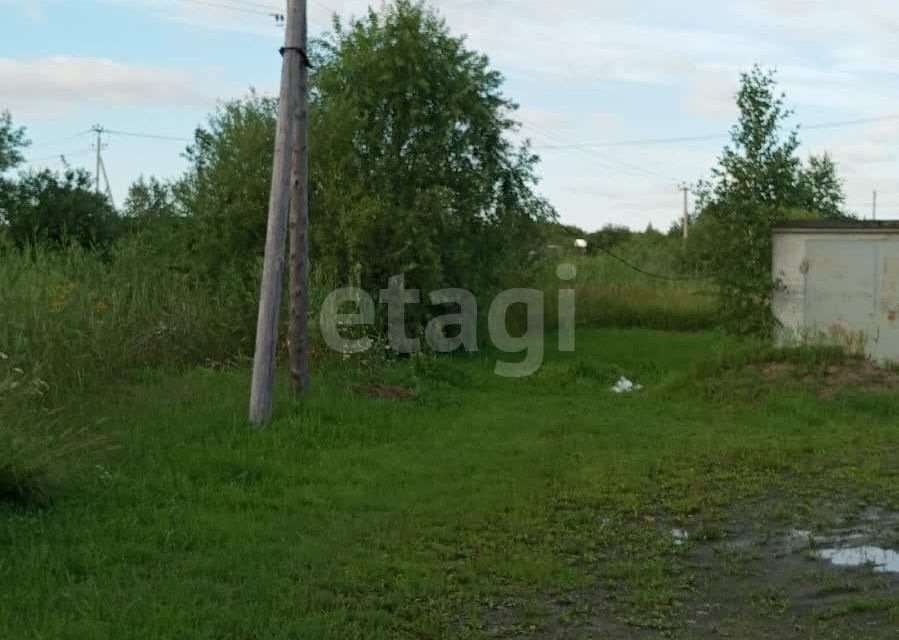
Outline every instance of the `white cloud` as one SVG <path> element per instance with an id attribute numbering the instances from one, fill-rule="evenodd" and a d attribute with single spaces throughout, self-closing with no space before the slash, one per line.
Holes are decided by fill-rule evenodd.
<path id="1" fill-rule="evenodd" d="M 725 132 L 736 115 L 734 99 L 739 73 L 756 63 L 780 68 L 780 84 L 799 121 L 809 124 L 899 112 L 899 5 L 893 0 L 739 0 L 692 0 L 688 5 L 661 0 L 433 0 L 455 33 L 467 35 L 469 46 L 489 54 L 492 61 L 510 80 L 509 97 L 523 104 L 516 117 L 526 123 L 520 135 L 533 138 L 536 147 L 582 141 L 664 137 Z M 662 228 L 679 214 L 679 198 L 669 183 L 605 164 L 597 156 L 644 167 L 650 171 L 690 180 L 708 171 L 723 140 L 700 144 L 602 149 L 597 152 L 541 150 L 544 190 L 566 218 L 592 228 L 611 221 L 643 226 L 650 220 Z M 134 105 L 210 104 L 212 91 L 204 91 L 193 75 L 180 70 L 118 63 L 96 58 L 41 58 L 34 60 L 0 59 L 0 105 L 11 102 L 32 113 L 60 113 L 79 103 Z M 808 152 L 830 151 L 844 172 L 850 197 L 868 199 L 871 188 L 895 183 L 898 136 L 895 122 L 868 126 L 800 133 Z M 273 39 L 284 36 L 267 17 L 183 2 L 155 0 L 93 0 L 97 3 L 116 3 L 200 29 L 218 29 Z M 313 34 L 329 26 L 331 10 L 358 15 L 381 0 L 323 0 L 309 3 Z M 10 2 L 39 16 L 43 0 L 0 0 Z M 257 0 L 276 9 L 283 0 Z M 49 73 L 61 65 L 65 79 Z"/>
<path id="2" fill-rule="evenodd" d="M 27 59 L 0 58 L 0 103 L 20 117 L 36 118 L 61 115 L 88 104 L 140 106 L 200 106 L 212 104 L 212 100 L 194 76 L 183 71 L 158 67 L 128 64 L 104 58 L 64 56 L 60 55 Z"/>

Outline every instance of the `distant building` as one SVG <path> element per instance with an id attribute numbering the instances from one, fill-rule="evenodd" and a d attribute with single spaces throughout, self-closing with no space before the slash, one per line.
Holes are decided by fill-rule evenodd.
<path id="1" fill-rule="evenodd" d="M 878 361 L 899 362 L 899 221 L 815 221 L 788 221 L 776 226 L 773 232 L 773 275 L 775 282 L 773 309 L 778 323 L 777 338 L 782 343 L 794 338 L 842 343 L 861 351 Z"/>
<path id="2" fill-rule="evenodd" d="M 588 243 L 586 239 L 576 239 L 574 242 L 574 246 L 576 250 L 582 253 L 586 251 L 588 247 Z"/>

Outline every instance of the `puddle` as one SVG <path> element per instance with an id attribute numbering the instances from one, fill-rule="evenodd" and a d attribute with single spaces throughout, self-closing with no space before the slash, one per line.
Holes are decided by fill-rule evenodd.
<path id="1" fill-rule="evenodd" d="M 848 548 L 828 549 L 816 552 L 817 557 L 830 562 L 836 566 L 851 567 L 872 566 L 875 573 L 899 573 L 899 552 L 874 546 L 849 547 Z"/>
<path id="2" fill-rule="evenodd" d="M 795 553 L 804 550 L 810 550 L 813 556 L 839 567 L 860 567 L 869 566 L 877 573 L 899 573 L 899 552 L 879 545 L 884 542 L 886 534 L 893 532 L 899 519 L 899 513 L 876 508 L 868 508 L 856 517 L 837 519 L 840 526 L 824 531 L 814 531 L 796 528 L 786 531 L 782 539 L 788 552 Z"/>

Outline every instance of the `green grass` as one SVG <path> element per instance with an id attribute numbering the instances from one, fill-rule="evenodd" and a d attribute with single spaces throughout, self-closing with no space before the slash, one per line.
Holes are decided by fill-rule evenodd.
<path id="1" fill-rule="evenodd" d="M 0 509 L 0 638 L 143 639 L 433 638 L 482 637 L 485 616 L 499 603 L 512 603 L 523 611 L 522 625 L 537 630 L 546 622 L 545 604 L 565 592 L 594 585 L 615 594 L 615 615 L 636 625 L 664 629 L 675 625 L 677 605 L 691 584 L 683 547 L 672 546 L 665 523 L 715 514 L 740 501 L 777 492 L 787 504 L 838 495 L 893 506 L 899 504 L 897 415 L 899 395 L 851 392 L 824 400 L 800 390 L 774 389 L 750 402 L 705 394 L 695 363 L 736 351 L 738 344 L 713 334 L 676 334 L 642 330 L 581 331 L 575 354 L 552 354 L 538 375 L 512 381 L 492 375 L 493 354 L 395 363 L 382 370 L 356 361 L 319 363 L 311 395 L 295 403 L 280 389 L 275 422 L 262 433 L 245 426 L 248 372 L 200 369 L 185 373 L 156 371 L 67 407 L 65 422 L 104 443 L 103 449 L 78 453 L 85 473 L 73 476 L 53 502 L 38 509 L 11 504 Z M 376 380 L 413 387 L 418 395 L 411 401 L 374 400 L 349 393 L 348 384 Z M 619 396 L 608 392 L 609 379 L 624 372 L 648 387 L 643 393 Z"/>
<path id="2" fill-rule="evenodd" d="M 663 277 L 659 279 L 639 273 L 607 255 L 562 257 L 547 261 L 544 270 L 542 287 L 547 293 L 547 326 L 553 326 L 557 307 L 555 292 L 561 287 L 572 286 L 556 278 L 556 267 L 560 264 L 573 264 L 578 272 L 573 286 L 576 290 L 577 320 L 579 325 L 589 327 L 619 327 L 642 328 L 677 331 L 694 331 L 712 329 L 717 325 L 717 299 L 715 287 L 705 280 L 682 280 L 669 263 L 671 256 L 664 252 L 654 260 L 641 253 L 622 251 L 635 265 L 649 269 Z"/>
<path id="3" fill-rule="evenodd" d="M 892 620 L 899 617 L 899 597 L 892 596 L 874 598 L 856 597 L 851 599 L 847 602 L 833 608 L 822 611 L 818 616 L 820 620 L 833 620 L 838 618 L 851 616 L 857 614 L 862 614 L 876 612 L 889 612 Z"/>

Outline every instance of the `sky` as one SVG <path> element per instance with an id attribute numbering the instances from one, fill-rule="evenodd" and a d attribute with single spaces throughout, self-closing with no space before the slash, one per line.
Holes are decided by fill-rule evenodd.
<path id="1" fill-rule="evenodd" d="M 608 224 L 665 229 L 682 214 L 683 197 L 678 188 L 710 174 L 737 114 L 734 99 L 740 73 L 756 63 L 775 68 L 800 129 L 801 155 L 829 152 L 838 164 L 851 210 L 870 217 L 874 190 L 878 191 L 878 219 L 899 217 L 899 4 L 892 0 L 689 0 L 438 0 L 434 3 L 454 33 L 466 36 L 469 46 L 486 54 L 506 79 L 505 94 L 519 105 L 520 137 L 529 139 L 540 157 L 538 190 L 557 208 L 562 221 L 593 230 Z M 252 87 L 264 94 L 277 94 L 283 31 L 267 13 L 283 10 L 285 0 L 0 0 L 0 110 L 8 109 L 34 142 L 27 152 L 30 168 L 61 168 L 60 153 L 72 164 L 94 171 L 93 126 L 160 137 L 104 136 L 104 159 L 116 204 L 122 203 L 130 183 L 142 174 L 174 179 L 185 170 L 184 143 L 222 100 L 240 97 Z M 331 14 L 358 15 L 371 4 L 365 0 L 309 0 L 311 37 L 329 28 Z M 644 141 L 705 136 L 703 140 L 648 144 Z"/>

